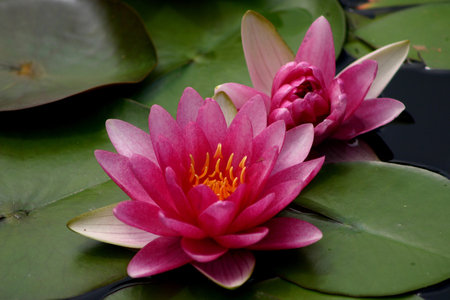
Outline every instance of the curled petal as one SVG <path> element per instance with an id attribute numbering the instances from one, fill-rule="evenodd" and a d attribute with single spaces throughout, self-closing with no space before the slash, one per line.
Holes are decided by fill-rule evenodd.
<path id="1" fill-rule="evenodd" d="M 218 258 L 227 252 L 228 248 L 224 247 L 220 245 L 215 241 L 209 238 L 201 239 L 196 239 L 182 238 L 181 245 L 184 251 L 194 260 L 198 262 L 203 263 L 209 262 Z"/>
<path id="2" fill-rule="evenodd" d="M 260 95 L 263 99 L 266 109 L 267 115 L 270 109 L 270 97 L 267 95 L 255 89 L 241 84 L 235 83 L 227 83 L 219 85 L 215 89 L 215 95 L 221 92 L 225 92 L 232 101 L 237 109 L 240 109 L 248 100 L 257 95 Z"/>
<path id="3" fill-rule="evenodd" d="M 217 284 L 228 289 L 234 289 L 240 286 L 248 280 L 252 273 L 255 266 L 255 259 L 251 251 L 243 249 L 237 250 L 230 250 L 216 260 L 206 263 L 192 262 L 191 264 L 199 271 Z"/>
<path id="4" fill-rule="evenodd" d="M 397 100 L 386 98 L 377 98 L 363 101 L 360 106 L 350 118 L 339 127 L 339 130 L 331 137 L 336 139 L 347 140 L 361 134 L 377 128 L 390 122 L 398 116 L 405 108 L 404 104 Z"/>
<path id="5" fill-rule="evenodd" d="M 192 261 L 192 260 L 183 250 L 180 244 L 180 238 L 172 237 L 160 237 L 149 243 L 137 253 L 129 263 L 127 270 L 129 276 L 135 278 L 150 276 L 168 271 L 182 266 Z"/>
<path id="6" fill-rule="evenodd" d="M 322 232 L 315 226 L 305 221 L 293 218 L 274 218 L 261 225 L 269 229 L 269 233 L 260 241 L 247 247 L 247 249 L 254 250 L 270 250 L 293 249 L 307 246 L 321 239 L 322 237 Z"/>
<path id="7" fill-rule="evenodd" d="M 267 227 L 255 227 L 250 229 L 233 234 L 226 235 L 220 236 L 214 238 L 219 244 L 225 247 L 237 249 L 246 247 L 254 244 L 258 242 L 266 236 L 269 231 Z"/>
<path id="8" fill-rule="evenodd" d="M 254 88 L 270 96 L 271 90 L 272 82 L 275 75 L 282 66 L 287 63 L 294 60 L 294 56 L 292 52 L 278 33 L 272 23 L 257 13 L 252 11 L 247 11 L 242 20 L 241 32 L 243 47 L 247 65 Z"/>
<path id="9" fill-rule="evenodd" d="M 275 122 L 279 120 L 281 120 L 285 122 L 287 128 L 289 129 L 295 126 L 295 124 L 291 114 L 288 109 L 284 108 L 277 108 L 270 113 L 269 118 L 269 122 L 270 124 Z"/>

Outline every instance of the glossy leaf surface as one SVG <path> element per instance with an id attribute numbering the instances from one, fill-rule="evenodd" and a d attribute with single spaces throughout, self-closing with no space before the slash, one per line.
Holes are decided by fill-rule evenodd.
<path id="1" fill-rule="evenodd" d="M 440 282 L 450 277 L 450 256 L 448 250 L 450 243 L 450 225 L 447 212 L 450 208 L 450 181 L 442 176 L 421 169 L 378 162 L 327 164 L 294 202 L 326 216 L 320 217 L 306 214 L 300 217 L 321 229 L 324 236 L 320 241 L 308 247 L 286 252 L 277 256 L 272 255 L 277 272 L 280 276 L 307 288 L 329 293 L 357 296 L 373 296 L 394 295 L 421 288 Z"/>
<path id="2" fill-rule="evenodd" d="M 39 105 L 58 100 L 100 86 L 125 82 L 138 82 L 144 78 L 156 63 L 156 55 L 154 47 L 140 19 L 131 9 L 117 1 L 105 0 L 96 1 L 82 0 L 71 1 L 43 0 L 11 0 L 0 2 L 0 33 L 2 37 L 0 41 L 0 110 L 15 110 Z"/>

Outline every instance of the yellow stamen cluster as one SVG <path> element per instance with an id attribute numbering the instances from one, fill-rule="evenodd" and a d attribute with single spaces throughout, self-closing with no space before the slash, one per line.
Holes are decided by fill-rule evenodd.
<path id="1" fill-rule="evenodd" d="M 245 164 L 247 159 L 246 155 L 239 164 L 240 173 L 238 176 L 234 176 L 234 171 L 232 165 L 234 154 L 233 152 L 228 159 L 225 169 L 222 173 L 220 166 L 221 160 L 225 160 L 222 154 L 222 145 L 219 143 L 211 161 L 209 153 L 206 153 L 205 163 L 201 171 L 201 175 L 197 175 L 195 171 L 195 162 L 193 156 L 190 154 L 191 162 L 189 176 L 190 183 L 194 186 L 201 184 L 203 184 L 211 188 L 221 201 L 230 196 L 236 189 L 239 183 L 244 183 L 245 179 L 245 173 L 246 169 Z"/>

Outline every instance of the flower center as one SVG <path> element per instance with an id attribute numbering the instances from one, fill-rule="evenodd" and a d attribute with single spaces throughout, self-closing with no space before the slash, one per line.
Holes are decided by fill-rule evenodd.
<path id="1" fill-rule="evenodd" d="M 210 187 L 220 200 L 224 200 L 232 194 L 240 183 L 244 183 L 245 179 L 245 173 L 246 169 L 245 164 L 247 157 L 246 155 L 240 162 L 236 171 L 232 165 L 234 154 L 233 152 L 229 157 L 226 166 L 220 163 L 225 161 L 225 160 L 222 154 L 222 145 L 219 143 L 212 159 L 207 151 L 205 162 L 200 173 L 200 175 L 196 174 L 195 167 L 195 162 L 193 156 L 190 154 L 191 162 L 189 173 L 189 180 L 193 187 L 202 184 Z"/>

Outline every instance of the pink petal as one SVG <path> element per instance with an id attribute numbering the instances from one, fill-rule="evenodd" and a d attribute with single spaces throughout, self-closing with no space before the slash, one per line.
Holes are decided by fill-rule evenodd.
<path id="1" fill-rule="evenodd" d="M 142 156 L 136 154 L 131 157 L 129 161 L 130 162 L 130 166 L 134 176 L 142 186 L 146 192 L 162 210 L 166 211 L 170 211 L 175 210 L 174 206 L 172 202 L 171 197 L 168 190 L 165 178 L 160 168 L 154 163 L 148 159 Z"/>
<path id="2" fill-rule="evenodd" d="M 317 146 L 327 138 L 334 134 L 337 130 L 338 131 L 341 124 L 345 115 L 347 98 L 346 100 L 346 94 L 342 94 L 337 97 L 339 99 L 333 103 L 332 111 L 331 111 L 330 115 L 326 118 L 314 128 L 314 139 L 313 146 Z"/>
<path id="3" fill-rule="evenodd" d="M 171 214 L 166 212 L 160 212 L 159 216 L 161 220 L 164 224 L 166 226 L 173 231 L 178 232 L 181 236 L 194 239 L 202 239 L 207 237 L 203 230 L 191 224 L 182 221 L 176 218 L 177 217 L 175 214 Z"/>
<path id="4" fill-rule="evenodd" d="M 225 136 L 225 133 L 227 129 L 227 126 L 225 118 L 220 107 L 213 99 L 207 98 L 205 101 L 205 105 L 199 110 L 196 123 L 199 125 L 205 134 L 210 144 L 211 149 L 216 150 L 218 143 L 222 141 Z"/>
<path id="5" fill-rule="evenodd" d="M 322 71 L 325 86 L 328 86 L 331 82 L 335 75 L 335 55 L 332 32 L 329 24 L 325 17 L 321 16 L 312 23 L 305 36 L 300 46 L 295 59 L 296 62 L 300 62 L 305 61 L 318 68 Z"/>
<path id="6" fill-rule="evenodd" d="M 254 244 L 258 242 L 266 236 L 269 231 L 267 227 L 255 227 L 250 229 L 233 234 L 226 235 L 220 236 L 214 238 L 219 244 L 227 248 L 232 248 L 237 249 L 246 247 Z"/>
<path id="7" fill-rule="evenodd" d="M 338 131 L 331 137 L 335 139 L 347 140 L 361 134 L 377 128 L 390 122 L 394 119 L 404 110 L 405 106 L 399 101 L 388 98 L 377 98 L 363 101 L 360 106 L 351 117 L 340 126 Z"/>
<path id="8" fill-rule="evenodd" d="M 345 116 L 343 121 L 347 120 L 355 111 L 359 107 L 361 103 L 364 99 L 372 83 L 375 78 L 377 69 L 377 63 L 372 60 L 366 60 L 361 63 L 350 68 L 339 74 L 339 78 L 343 81 L 344 87 L 344 91 L 347 96 L 347 106 Z"/>
<path id="9" fill-rule="evenodd" d="M 214 203 L 207 208 L 199 215 L 198 219 L 199 225 L 209 236 L 214 237 L 223 234 L 231 223 L 236 215 L 238 206 L 235 203 L 225 200 L 221 201 L 218 201 Z"/>
<path id="10" fill-rule="evenodd" d="M 273 82 L 271 93 L 272 103 L 275 102 L 275 105 L 278 106 L 280 105 L 282 99 L 286 93 L 285 94 L 278 97 L 278 101 L 273 99 L 277 98 L 276 97 L 276 93 L 281 89 L 284 90 L 288 90 L 288 89 L 290 85 L 285 83 L 290 83 L 293 79 L 294 78 L 290 78 L 293 74 L 302 76 L 296 72 L 295 71 L 297 67 L 302 67 L 303 65 L 299 66 L 295 61 L 291 61 L 280 67 L 274 77 Z M 286 80 L 288 77 L 288 75 L 290 80 Z"/>
<path id="11" fill-rule="evenodd" d="M 269 194 L 244 209 L 228 228 L 227 233 L 234 234 L 232 233 L 240 232 L 247 229 L 251 228 L 260 224 L 253 221 L 257 218 L 257 217 L 265 211 L 273 202 L 275 198 L 275 193 Z"/>
<path id="12" fill-rule="evenodd" d="M 267 114 L 270 109 L 270 97 L 262 92 L 250 87 L 241 84 L 235 83 L 226 83 L 222 84 L 215 88 L 215 94 L 221 92 L 225 92 L 231 99 L 238 110 L 250 99 L 256 95 L 260 95 L 263 99 L 265 106 Z"/>
<path id="13" fill-rule="evenodd" d="M 191 262 L 192 265 L 203 274 L 220 286 L 230 289 L 237 288 L 247 281 L 251 275 L 255 266 L 255 259 L 251 251 L 241 249 L 239 250 L 230 250 L 216 260 L 207 263 Z"/>
<path id="14" fill-rule="evenodd" d="M 186 125 L 190 122 L 195 122 L 198 114 L 198 111 L 205 103 L 203 99 L 200 94 L 191 87 L 187 87 L 184 91 L 181 97 L 178 105 L 177 116 L 176 121 L 181 128 L 185 128 Z"/>
<path id="15" fill-rule="evenodd" d="M 148 158 L 149 159 L 154 162 L 157 163 L 156 155 L 155 154 L 150 136 L 149 134 L 138 128 L 126 122 L 120 120 L 110 119 L 106 121 L 106 127 L 109 137 L 111 141 L 118 153 L 124 156 L 130 157 L 134 154 L 138 154 Z"/>
<path id="16" fill-rule="evenodd" d="M 314 138 L 314 128 L 312 124 L 303 124 L 293 128 L 287 132 L 284 144 L 278 157 L 277 162 L 273 170 L 272 169 L 272 174 L 276 174 L 276 173 L 292 166 L 296 164 L 303 162 L 308 155 L 310 151 Z"/>
<path id="17" fill-rule="evenodd" d="M 276 163 L 278 155 L 278 148 L 274 147 L 264 152 L 262 156 L 256 161 L 251 164 L 247 169 L 246 176 L 245 180 L 249 187 L 249 193 L 245 202 L 245 206 L 251 205 L 256 199 L 256 198 L 260 193 L 268 179 Z"/>
<path id="18" fill-rule="evenodd" d="M 238 112 L 233 121 L 233 122 L 238 119 L 244 115 L 248 117 L 251 123 L 253 131 L 253 135 L 254 137 L 263 131 L 267 126 L 267 117 L 265 105 L 263 100 L 260 95 L 256 95 L 247 102 Z"/>
<path id="19" fill-rule="evenodd" d="M 287 129 L 289 129 L 295 126 L 292 116 L 288 109 L 284 108 L 277 108 L 270 113 L 269 118 L 269 124 L 271 124 L 277 121 L 282 120 L 286 125 Z"/>
<path id="20" fill-rule="evenodd" d="M 177 176 L 171 167 L 167 167 L 165 173 L 166 183 L 174 205 L 177 210 L 179 215 L 180 215 L 182 220 L 188 222 L 192 224 L 196 223 L 196 214 L 194 214 L 193 210 L 184 192 L 177 181 Z"/>
<path id="21" fill-rule="evenodd" d="M 219 201 L 217 195 L 213 192 L 211 188 L 205 185 L 198 185 L 193 188 L 188 192 L 187 197 L 191 205 L 194 212 L 198 217 L 201 213 L 215 202 Z"/>
<path id="22" fill-rule="evenodd" d="M 254 88 L 270 96 L 273 78 L 280 68 L 287 63 L 294 60 L 294 56 L 292 52 L 278 33 L 273 25 L 266 19 L 262 16 L 252 11 L 248 11 L 243 17 L 241 29 L 242 42 L 248 69 Z"/>
<path id="23" fill-rule="evenodd" d="M 312 123 L 316 123 L 317 119 L 316 116 L 316 112 L 311 105 L 311 103 L 305 99 L 298 99 L 293 102 L 292 103 L 292 113 L 294 120 L 295 124 Z M 308 93 L 305 98 L 308 97 L 308 98 L 312 98 L 310 95 L 314 93 Z"/>
<path id="24" fill-rule="evenodd" d="M 126 157 L 119 154 L 113 153 L 106 151 L 100 150 L 96 150 L 95 155 L 97 160 L 103 169 L 112 180 L 132 199 L 154 203 L 154 202 L 147 193 L 135 177 L 130 167 L 129 161 Z"/>
<path id="25" fill-rule="evenodd" d="M 211 148 L 208 140 L 205 135 L 203 131 L 197 123 L 190 122 L 185 128 L 186 134 L 186 146 L 187 152 L 194 160 L 194 169 L 196 174 L 202 174 L 202 170 L 206 160 L 206 153 L 213 154 L 215 153 Z"/>
<path id="26" fill-rule="evenodd" d="M 229 157 L 234 153 L 234 156 L 231 165 L 235 170 L 239 169 L 239 165 L 242 159 L 246 156 L 248 161 L 252 160 L 251 159 L 253 143 L 253 134 L 251 122 L 247 116 L 243 114 L 243 116 L 239 118 L 234 120 L 226 132 L 226 136 L 223 141 L 222 146 L 222 151 L 224 158 L 223 164 L 226 165 Z"/>
<path id="27" fill-rule="evenodd" d="M 186 253 L 193 259 L 197 262 L 204 263 L 209 262 L 218 258 L 228 251 L 228 248 L 223 247 L 213 240 L 209 238 L 199 240 L 195 239 L 183 238 L 181 241 L 181 245 Z"/>
<path id="28" fill-rule="evenodd" d="M 128 266 L 127 271 L 130 277 L 136 278 L 149 276 L 165 272 L 182 266 L 192 261 L 192 259 L 182 250 L 180 243 L 180 238 L 168 237 L 161 237 L 154 240 L 148 244 L 137 253 L 130 262 Z"/>
<path id="29" fill-rule="evenodd" d="M 140 201 L 125 201 L 120 203 L 115 207 L 113 212 L 117 219 L 130 226 L 156 234 L 162 236 L 179 236 L 179 234 L 169 229 L 161 222 L 159 217 L 159 213 L 161 209 L 157 206 L 146 202 Z"/>
<path id="30" fill-rule="evenodd" d="M 257 136 L 253 139 L 252 161 L 256 161 L 261 158 L 264 152 L 271 148 L 276 147 L 278 148 L 278 151 L 280 151 L 283 145 L 285 136 L 286 128 L 285 123 L 281 121 L 277 121 L 270 125 Z"/>
<path id="31" fill-rule="evenodd" d="M 185 164 L 189 163 L 188 156 L 185 151 L 185 144 L 183 132 L 178 124 L 166 110 L 161 107 L 157 105 L 153 105 L 150 112 L 149 119 L 149 129 L 152 142 L 156 150 L 156 142 L 159 136 L 163 136 L 172 143 L 179 154 L 180 158 L 187 158 L 182 162 Z M 159 153 L 160 156 L 163 153 Z"/>
<path id="32" fill-rule="evenodd" d="M 190 167 L 191 162 L 188 155 L 184 156 L 179 150 L 175 144 L 165 136 L 159 135 L 154 141 L 155 148 L 157 152 L 158 159 L 161 170 L 165 170 L 168 166 L 175 171 L 177 175 L 181 177 L 185 177 Z"/>
<path id="33" fill-rule="evenodd" d="M 307 246 L 321 239 L 322 237 L 322 232 L 315 226 L 305 221 L 293 218 L 274 218 L 261 225 L 269 229 L 269 233 L 262 240 L 255 244 L 248 246 L 247 249 L 254 250 L 270 250 L 293 249 Z"/>

